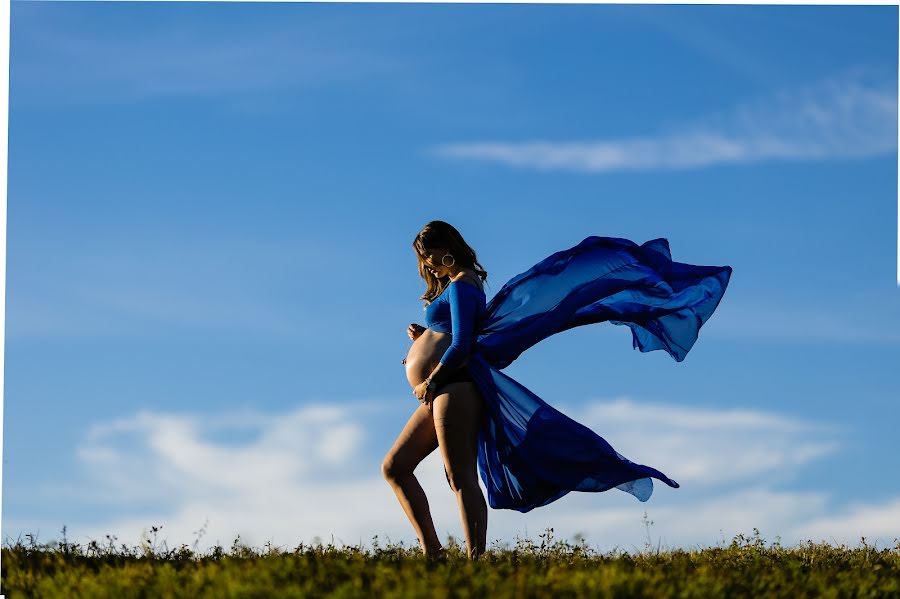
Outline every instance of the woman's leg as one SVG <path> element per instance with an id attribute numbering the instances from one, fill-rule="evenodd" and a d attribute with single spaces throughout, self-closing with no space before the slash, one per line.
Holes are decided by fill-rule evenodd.
<path id="1" fill-rule="evenodd" d="M 382 473 L 385 479 L 392 487 L 401 505 L 418 535 L 423 551 L 427 555 L 436 554 L 441 551 L 441 544 L 434 527 L 426 495 L 413 473 L 416 466 L 438 446 L 438 442 L 431 411 L 427 405 L 422 404 L 412 415 L 390 451 L 385 457 L 382 464 Z"/>
<path id="2" fill-rule="evenodd" d="M 484 553 L 486 546 L 488 508 L 478 480 L 477 467 L 477 448 L 479 428 L 483 411 L 483 399 L 476 385 L 471 382 L 447 383 L 441 388 L 433 403 L 435 429 L 449 479 L 457 498 L 466 540 L 469 559 L 476 559 Z"/>

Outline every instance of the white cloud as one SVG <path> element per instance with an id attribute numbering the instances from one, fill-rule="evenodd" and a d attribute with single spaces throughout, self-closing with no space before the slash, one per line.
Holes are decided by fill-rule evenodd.
<path id="1" fill-rule="evenodd" d="M 592 402 L 585 409 L 566 408 L 564 412 L 603 436 L 621 453 L 633 461 L 654 466 L 681 484 L 687 483 L 693 486 L 717 486 L 722 483 L 742 481 L 751 483 L 762 480 L 763 476 L 783 476 L 810 461 L 829 454 L 838 448 L 834 440 L 816 438 L 814 434 L 833 430 L 830 426 L 803 422 L 776 414 L 744 409 L 713 410 L 695 407 L 638 402 L 625 398 L 619 398 L 609 402 Z"/>
<path id="2" fill-rule="evenodd" d="M 88 432 L 86 443 L 79 448 L 79 455 L 86 463 L 103 466 L 102 476 L 112 480 L 129 480 L 135 471 L 131 466 L 135 460 L 153 463 L 160 485 L 171 490 L 190 488 L 190 494 L 213 495 L 220 492 L 240 496 L 257 493 L 256 489 L 271 486 L 277 488 L 294 484 L 324 468 L 343 465 L 357 450 L 362 437 L 362 423 L 344 421 L 345 409 L 334 406 L 308 405 L 293 411 L 275 416 L 258 415 L 243 426 L 236 422 L 224 427 L 220 422 L 207 422 L 202 415 L 170 414 L 142 411 L 132 418 L 99 425 Z M 223 428 L 253 430 L 258 433 L 252 442 L 240 444 L 217 442 L 205 437 L 208 432 Z M 130 437 L 130 444 L 116 446 L 123 434 Z"/>
<path id="3" fill-rule="evenodd" d="M 87 432 L 77 454 L 88 474 L 69 492 L 54 489 L 60 499 L 93 507 L 98 518 L 68 524 L 68 538 L 81 542 L 114 533 L 120 542 L 136 545 L 152 526 L 163 526 L 159 537 L 171 546 L 193 543 L 202 524 L 209 523 L 197 546 L 202 550 L 219 543 L 228 547 L 236 536 L 259 548 L 268 541 L 285 548 L 320 540 L 370 546 L 372 537 L 417 544 L 415 535 L 390 487 L 381 479 L 380 462 L 393 440 L 389 434 L 372 435 L 373 416 L 397 410 L 398 432 L 405 412 L 392 402 L 310 404 L 282 413 L 264 414 L 250 410 L 204 414 L 141 412 L 132 417 L 100 423 Z M 768 542 L 778 535 L 785 546 L 815 536 L 839 538 L 853 545 L 861 532 L 871 538 L 894 534 L 900 522 L 900 499 L 836 509 L 828 507 L 828 491 L 777 489 L 779 479 L 789 478 L 811 460 L 821 459 L 835 448 L 831 427 L 752 409 L 721 410 L 620 400 L 594 401 L 580 409 L 556 406 L 599 433 L 626 457 L 658 468 L 681 483 L 679 490 L 657 483 L 654 496 L 646 504 L 615 490 L 604 493 L 572 493 L 554 503 L 526 514 L 505 510 L 489 510 L 489 544 L 514 544 L 517 536 L 526 535 L 536 541 L 545 528 L 553 527 L 556 538 L 571 539 L 580 532 L 594 548 L 641 549 L 647 533 L 641 517 L 646 512 L 653 523 L 648 534 L 664 547 L 711 546 L 758 527 Z M 457 505 L 445 479 L 439 450 L 431 453 L 417 469 L 440 538 L 463 538 Z M 17 518 L 5 521 L 7 536 L 32 531 L 16 529 Z M 122 516 L 104 519 L 106 507 Z M 42 530 L 58 530 L 62 524 L 53 523 Z M 226 435 L 239 433 L 240 442 Z"/>
<path id="4" fill-rule="evenodd" d="M 89 431 L 78 455 L 88 468 L 99 498 L 118 497 L 119 508 L 147 499 L 150 492 L 156 507 L 137 516 L 96 524 L 70 527 L 70 534 L 102 540 L 107 532 L 116 534 L 121 542 L 138 544 L 142 531 L 160 524 L 169 544 L 192 543 L 197 529 L 209 519 L 208 535 L 198 545 L 205 548 L 218 541 L 227 545 L 239 533 L 243 541 L 260 546 L 268 540 L 285 546 L 311 541 L 317 536 L 328 542 L 332 535 L 351 545 L 391 531 L 406 538 L 405 516 L 380 472 L 380 455 L 363 450 L 367 418 L 375 410 L 384 410 L 384 402 L 359 403 L 336 405 L 312 404 L 281 414 L 242 413 L 241 418 L 222 416 L 210 420 L 200 415 L 141 412 L 132 418 L 99 424 Z M 443 476 L 439 453 L 435 451 L 417 471 L 424 485 L 447 489 L 444 505 L 444 525 L 459 517 Z M 239 444 L 210 440 L 211 432 L 250 428 L 257 432 L 252 441 Z"/>
<path id="5" fill-rule="evenodd" d="M 777 91 L 771 95 L 742 104 L 727 113 L 713 115 L 696 122 L 674 127 L 655 136 L 587 141 L 468 142 L 447 144 L 432 148 L 435 154 L 443 157 L 485 160 L 544 171 L 561 170 L 588 172 L 646 169 L 688 169 L 728 163 L 745 163 L 768 160 L 810 160 L 866 157 L 895 151 L 897 146 L 897 83 L 885 80 L 868 80 L 862 71 L 852 70 L 802 88 Z"/>
<path id="6" fill-rule="evenodd" d="M 794 536 L 818 541 L 822 540 L 834 543 L 856 544 L 861 536 L 865 536 L 867 543 L 872 544 L 878 540 L 878 546 L 893 545 L 900 536 L 900 497 L 894 497 L 882 502 L 871 504 L 856 502 L 834 514 L 822 515 L 794 527 L 791 531 Z"/>

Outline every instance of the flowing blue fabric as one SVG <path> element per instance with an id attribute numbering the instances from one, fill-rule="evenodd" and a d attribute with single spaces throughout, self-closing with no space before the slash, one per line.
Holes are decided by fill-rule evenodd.
<path id="1" fill-rule="evenodd" d="M 655 468 L 629 461 L 592 430 L 561 413 L 512 378 L 500 372 L 528 348 L 555 333 L 578 326 L 606 321 L 631 327 L 634 347 L 643 352 L 663 349 L 680 363 L 697 340 L 700 327 L 710 318 L 725 292 L 732 270 L 730 266 L 699 266 L 672 262 L 667 240 L 661 237 L 639 245 L 627 239 L 591 236 L 572 248 L 557 252 L 506 283 L 487 305 L 479 323 L 476 343 L 466 366 L 484 397 L 487 414 L 479 430 L 478 463 L 491 508 L 526 512 L 552 502 L 571 491 L 600 492 L 616 487 L 646 502 L 652 494 L 654 477 L 677 489 L 679 484 Z"/>

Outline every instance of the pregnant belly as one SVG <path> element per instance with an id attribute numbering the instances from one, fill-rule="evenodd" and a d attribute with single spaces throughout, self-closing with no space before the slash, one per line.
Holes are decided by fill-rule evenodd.
<path id="1" fill-rule="evenodd" d="M 406 374 L 411 387 L 417 386 L 434 370 L 446 350 L 452 342 L 452 335 L 448 333 L 442 333 L 426 329 L 413 343 L 406 357 Z"/>

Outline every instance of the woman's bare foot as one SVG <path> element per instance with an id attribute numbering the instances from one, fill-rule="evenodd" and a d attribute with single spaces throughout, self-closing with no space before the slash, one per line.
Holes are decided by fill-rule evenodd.
<path id="1" fill-rule="evenodd" d="M 427 561 L 432 562 L 447 562 L 447 556 L 446 552 L 442 547 L 436 550 L 432 550 L 424 552 L 424 555 Z"/>

